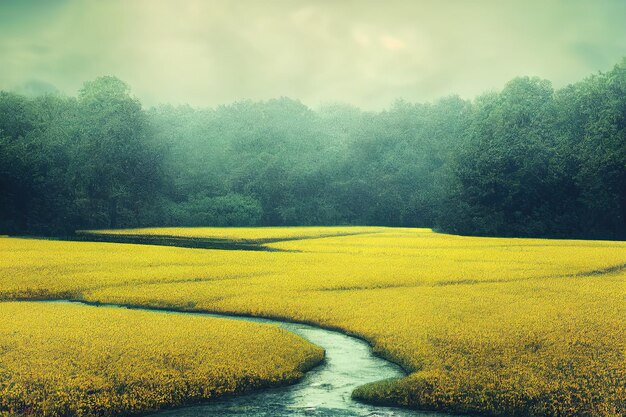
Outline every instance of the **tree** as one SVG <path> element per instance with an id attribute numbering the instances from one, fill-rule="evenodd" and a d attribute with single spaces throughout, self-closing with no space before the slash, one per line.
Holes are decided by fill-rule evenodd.
<path id="1" fill-rule="evenodd" d="M 466 132 L 467 138 L 456 159 L 455 172 L 457 181 L 456 192 L 450 196 L 452 205 L 456 207 L 456 213 L 448 211 L 444 223 L 449 228 L 460 233 L 472 233 L 494 235 L 530 235 L 547 233 L 546 219 L 554 214 L 555 193 L 559 192 L 557 186 L 559 182 L 552 164 L 554 153 L 554 110 L 553 91 L 549 81 L 525 77 L 515 79 L 508 83 L 501 93 L 484 95 L 475 101 L 470 123 Z"/>
<path id="2" fill-rule="evenodd" d="M 117 78 L 106 76 L 86 83 L 79 92 L 78 101 L 80 108 L 80 137 L 78 145 L 79 156 L 76 161 L 86 164 L 80 169 L 81 178 L 77 185 L 78 191 L 78 204 L 82 205 L 83 221 L 86 227 L 117 227 L 120 223 L 129 224 L 138 224 L 141 215 L 140 209 L 146 207 L 159 184 L 159 159 L 146 136 L 146 118 L 139 101 L 131 96 L 129 87 Z"/>

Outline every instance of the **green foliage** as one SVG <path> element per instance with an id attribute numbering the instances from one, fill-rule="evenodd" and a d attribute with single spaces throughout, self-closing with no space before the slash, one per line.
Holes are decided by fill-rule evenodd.
<path id="1" fill-rule="evenodd" d="M 488 235 L 611 238 L 626 238 L 626 59 L 612 69 L 555 92 L 547 80 L 523 77 L 510 81 L 502 91 L 486 94 L 471 102 L 453 96 L 427 105 L 399 101 L 386 111 L 370 113 L 345 105 L 329 105 L 315 111 L 287 97 L 263 102 L 245 101 L 211 109 L 165 106 L 144 110 L 125 83 L 114 77 L 104 77 L 85 83 L 76 99 L 55 95 L 29 97 L 0 91 L 0 233 L 64 234 L 79 229 L 164 225 L 211 226 L 353 224 L 405 226 L 428 226 L 454 233 Z"/>
<path id="2" fill-rule="evenodd" d="M 196 196 L 183 203 L 169 205 L 168 217 L 168 224 L 172 225 L 191 226 L 202 226 L 206 225 L 223 226 L 253 226 L 258 225 L 262 215 L 262 208 L 258 201 L 251 197 L 234 193 L 223 196 L 212 197 L 204 196 Z"/>
<path id="3" fill-rule="evenodd" d="M 545 234 L 544 223 L 536 225 L 538 218 L 552 217 L 554 207 L 553 192 L 558 184 L 558 179 L 553 177 L 555 171 L 551 165 L 554 158 L 553 121 L 554 117 L 553 90 L 546 80 L 518 78 L 507 84 L 501 93 L 484 96 L 477 100 L 473 109 L 472 120 L 466 131 L 467 141 L 456 157 L 455 172 L 459 184 L 452 198 L 471 206 L 471 219 L 464 219 L 457 225 L 459 218 L 451 215 L 450 222 L 463 233 L 471 233 L 525 235 L 534 233 Z"/>

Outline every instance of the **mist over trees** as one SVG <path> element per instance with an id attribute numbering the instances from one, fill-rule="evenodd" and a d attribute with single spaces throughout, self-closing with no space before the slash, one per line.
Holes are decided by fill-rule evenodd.
<path id="1" fill-rule="evenodd" d="M 499 92 L 489 92 L 470 102 L 453 96 L 426 105 L 400 101 L 382 112 L 365 112 L 347 105 L 328 105 L 315 111 L 288 97 L 261 102 L 245 101 L 210 109 L 166 106 L 144 109 L 125 83 L 114 77 L 102 77 L 84 84 L 77 98 L 52 94 L 33 96 L 0 91 L 0 233 L 66 235 L 77 229 L 152 226 L 330 225 L 347 224 L 432 227 L 443 232 L 478 235 L 625 239 L 626 235 L 626 59 L 612 69 L 556 91 L 547 80 L 524 77 L 513 79 Z"/>

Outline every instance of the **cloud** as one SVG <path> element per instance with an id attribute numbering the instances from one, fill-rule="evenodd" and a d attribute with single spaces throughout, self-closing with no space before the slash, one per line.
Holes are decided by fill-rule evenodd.
<path id="1" fill-rule="evenodd" d="M 344 101 L 369 109 L 383 108 L 400 97 L 413 101 L 424 101 L 456 93 L 469 97 L 500 86 L 516 75 L 535 75 L 553 80 L 557 87 L 610 67 L 619 60 L 626 49 L 626 28 L 621 20 L 626 14 L 626 2 L 615 0 L 569 0 L 510 2 L 480 0 L 469 2 L 458 0 L 439 1 L 391 0 L 382 7 L 378 1 L 230 0 L 195 1 L 137 0 L 80 1 L 74 0 L 47 2 L 44 8 L 39 1 L 0 2 L 0 88 L 11 88 L 33 79 L 46 81 L 73 95 L 84 81 L 106 74 L 116 75 L 129 83 L 138 97 L 148 105 L 164 102 L 211 106 L 248 98 L 257 100 L 286 95 L 314 106 L 322 102 Z"/>
<path id="2" fill-rule="evenodd" d="M 398 50 L 405 49 L 407 45 L 404 41 L 395 37 L 387 35 L 384 35 L 379 38 L 380 42 L 383 46 L 385 48 L 389 50 Z"/>

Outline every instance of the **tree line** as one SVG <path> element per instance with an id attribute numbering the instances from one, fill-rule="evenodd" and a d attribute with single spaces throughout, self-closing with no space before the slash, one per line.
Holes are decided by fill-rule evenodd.
<path id="1" fill-rule="evenodd" d="M 0 234 L 70 235 L 75 229 L 153 226 L 378 225 L 431 227 L 444 232 L 475 235 L 626 239 L 626 58 L 612 69 L 556 91 L 546 79 L 523 77 L 512 79 L 500 92 L 489 92 L 470 101 L 454 96 L 426 104 L 398 101 L 385 111 L 369 112 L 344 104 L 325 105 L 315 110 L 287 97 L 261 102 L 244 101 L 208 109 L 166 105 L 144 109 L 125 83 L 110 75 L 85 83 L 76 98 L 53 94 L 29 96 L 0 91 Z"/>

